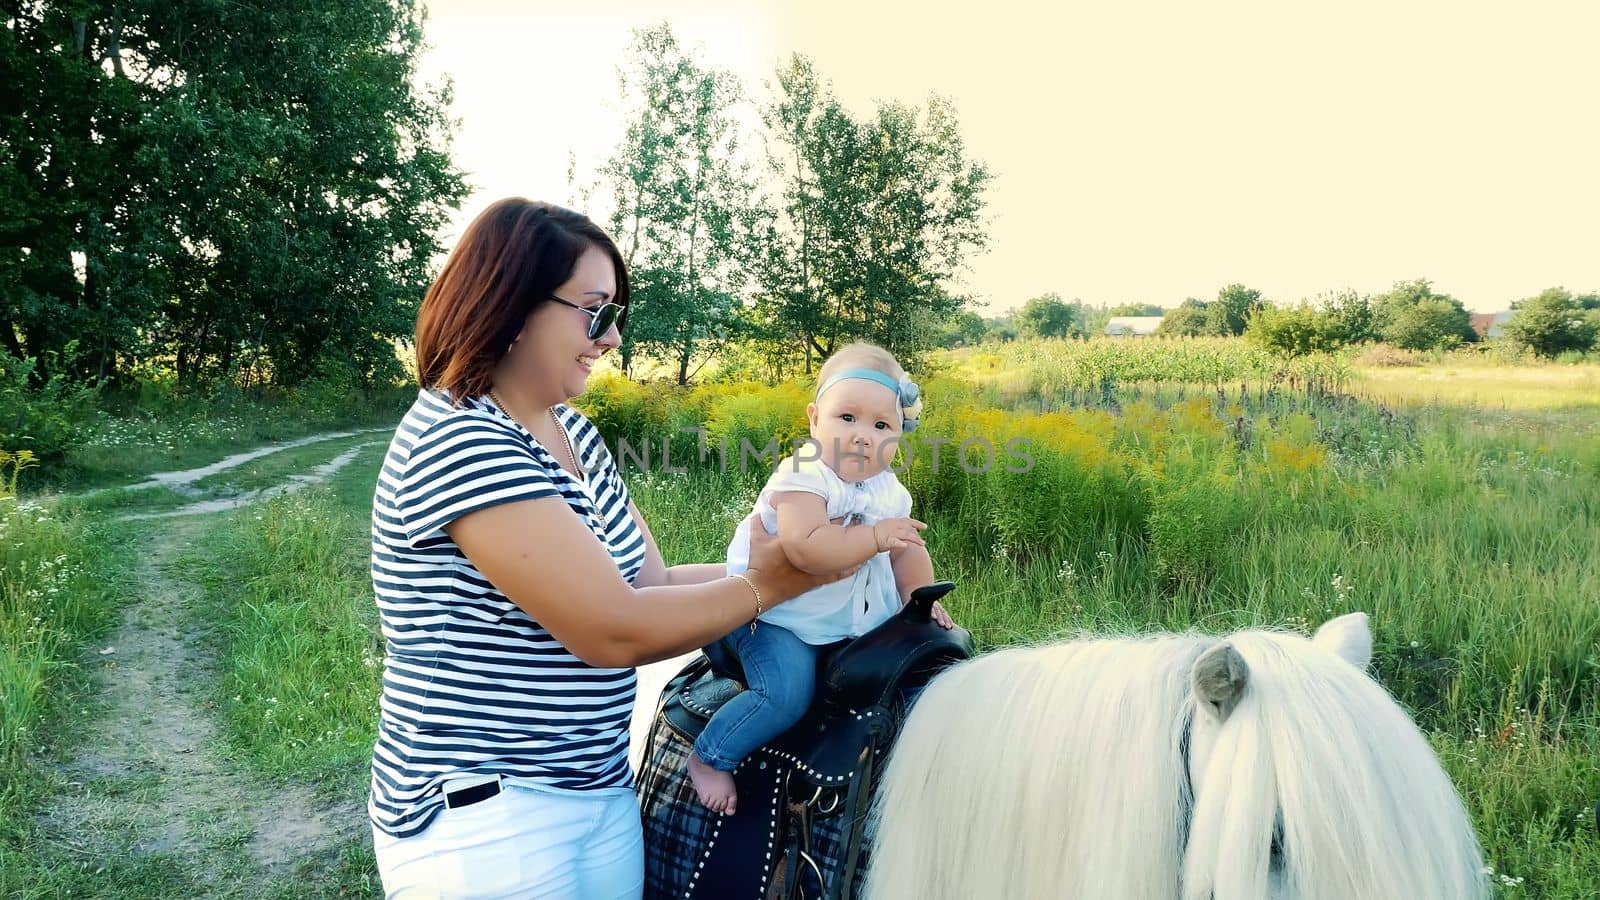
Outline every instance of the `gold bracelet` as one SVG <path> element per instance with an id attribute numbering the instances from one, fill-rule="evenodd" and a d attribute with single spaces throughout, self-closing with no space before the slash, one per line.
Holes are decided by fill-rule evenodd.
<path id="1" fill-rule="evenodd" d="M 736 573 L 731 576 L 742 580 L 749 586 L 755 597 L 756 611 L 756 618 L 751 621 L 750 626 L 752 635 L 756 629 L 756 621 L 763 612 L 763 599 L 759 590 L 752 580 L 742 573 Z"/>

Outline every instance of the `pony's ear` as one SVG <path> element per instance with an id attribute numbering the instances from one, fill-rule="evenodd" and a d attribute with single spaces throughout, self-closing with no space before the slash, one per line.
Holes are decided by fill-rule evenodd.
<path id="1" fill-rule="evenodd" d="M 1243 659 L 1231 645 L 1225 642 L 1207 650 L 1197 660 L 1193 673 L 1194 690 L 1196 695 L 1220 721 L 1225 721 L 1234 709 L 1247 686 L 1249 675 L 1249 668 Z"/>
<path id="2" fill-rule="evenodd" d="M 1366 613 L 1358 611 L 1341 616 L 1324 623 L 1317 631 L 1312 639 L 1313 644 L 1329 650 L 1361 670 L 1365 670 L 1370 662 L 1372 653 L 1372 640 Z"/>

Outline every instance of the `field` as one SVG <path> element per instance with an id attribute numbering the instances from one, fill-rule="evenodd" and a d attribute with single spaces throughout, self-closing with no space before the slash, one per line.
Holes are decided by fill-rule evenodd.
<path id="1" fill-rule="evenodd" d="M 1376 676 L 1415 714 L 1464 795 L 1503 896 L 1600 898 L 1600 845 L 1592 822 L 1600 770 L 1600 364 L 1502 366 L 1464 356 L 1376 366 L 1357 359 L 1314 358 L 1286 364 L 1234 340 L 1012 344 L 930 355 L 921 365 L 928 412 L 918 435 L 999 446 L 1022 438 L 1033 462 L 1026 474 L 912 455 L 906 474 L 940 576 L 960 583 L 947 604 L 986 648 L 1089 631 L 1275 626 L 1304 630 L 1351 609 L 1372 615 Z M 322 441 L 272 454 L 173 494 L 29 495 L 0 507 L 0 896 L 378 896 L 360 817 L 381 657 L 365 564 L 368 505 L 383 434 Z M 597 377 L 581 402 L 610 440 L 639 445 L 684 426 L 704 426 L 711 444 L 801 433 L 806 385 L 710 384 L 689 390 Z M 695 464 L 692 437 L 679 436 L 673 458 L 690 471 L 628 471 L 627 480 L 671 563 L 719 560 L 735 524 L 748 510 L 762 476 Z M 121 523 L 114 516 L 239 494 L 352 452 L 353 460 L 318 487 L 204 516 Z M 181 634 L 183 715 L 152 705 L 125 684 L 153 661 L 130 658 L 142 635 Z M 59 489 L 114 486 L 150 472 L 210 462 L 175 446 Z M 237 786 L 225 809 L 173 804 L 202 768 Z M 130 730 L 155 741 L 165 728 L 196 736 L 163 760 L 107 749 Z M 272 811 L 299 809 L 316 827 L 288 843 Z M 252 444 L 217 442 L 212 459 Z"/>

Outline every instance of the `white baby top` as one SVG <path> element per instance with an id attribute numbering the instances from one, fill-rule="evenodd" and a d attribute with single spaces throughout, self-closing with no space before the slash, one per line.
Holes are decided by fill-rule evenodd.
<path id="1" fill-rule="evenodd" d="M 809 644 L 818 645 L 860 635 L 890 617 L 901 607 L 888 552 L 877 553 L 854 575 L 811 590 L 761 615 L 761 621 L 784 627 Z M 847 481 L 819 460 L 797 460 L 792 456 L 781 461 L 756 499 L 755 508 L 769 534 L 777 534 L 776 510 L 768 500 L 774 492 L 805 491 L 824 498 L 829 520 L 851 517 L 847 524 L 872 525 L 883 519 L 910 515 L 912 498 L 893 472 L 885 471 L 862 482 Z M 730 575 L 747 571 L 749 559 L 749 517 L 743 519 L 727 551 L 727 570 Z"/>

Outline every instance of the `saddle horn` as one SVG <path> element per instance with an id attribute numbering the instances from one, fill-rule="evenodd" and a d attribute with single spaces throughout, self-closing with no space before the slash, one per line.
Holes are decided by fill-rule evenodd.
<path id="1" fill-rule="evenodd" d="M 903 617 L 908 621 L 917 622 L 931 622 L 931 608 L 933 604 L 956 587 L 955 582 L 941 581 L 917 588 L 913 591 Z"/>

